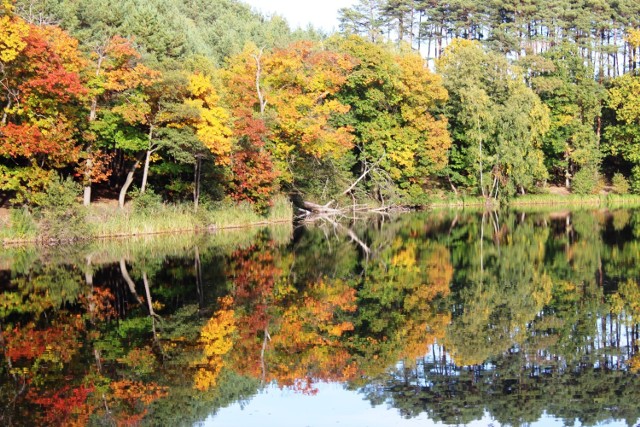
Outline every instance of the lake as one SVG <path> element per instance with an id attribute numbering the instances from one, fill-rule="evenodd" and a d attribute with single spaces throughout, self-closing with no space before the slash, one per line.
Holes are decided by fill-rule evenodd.
<path id="1" fill-rule="evenodd" d="M 635 425 L 640 419 L 640 210 L 585 210 L 569 211 L 441 211 L 271 227 L 195 235 L 159 236 L 54 247 L 5 247 L 0 253 L 0 424 L 10 426 L 59 425 L 352 426 L 518 425 L 546 426 Z"/>

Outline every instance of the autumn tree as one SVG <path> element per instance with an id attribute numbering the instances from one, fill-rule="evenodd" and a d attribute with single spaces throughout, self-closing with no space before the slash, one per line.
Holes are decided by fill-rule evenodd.
<path id="1" fill-rule="evenodd" d="M 0 121 L 0 155 L 5 161 L 10 159 L 6 166 L 0 166 L 8 176 L 13 175 L 13 179 L 0 179 L 3 191 L 22 193 L 22 176 L 43 176 L 42 169 L 49 170 L 72 164 L 78 157 L 78 120 L 81 113 L 80 105 L 87 93 L 80 74 L 85 63 L 78 49 L 78 42 L 58 27 L 32 25 L 13 15 L 11 6 L 4 4 L 0 17 L 3 27 L 7 29 L 0 44 L 0 103 L 2 107 L 2 117 Z"/>
<path id="2" fill-rule="evenodd" d="M 216 165 L 225 166 L 229 165 L 232 152 L 232 137 L 231 118 L 229 112 L 222 104 L 222 100 L 212 81 L 213 77 L 195 72 L 188 77 L 187 95 L 184 101 L 185 107 L 193 109 L 195 114 L 190 124 L 198 141 L 210 152 Z M 201 184 L 202 156 L 199 152 L 195 157 L 194 190 L 194 202 L 197 210 Z M 178 126 L 181 124 L 177 123 L 171 126 Z"/>
<path id="3" fill-rule="evenodd" d="M 277 189 L 277 172 L 274 167 L 271 153 L 265 148 L 271 134 L 267 124 L 269 117 L 266 107 L 268 102 L 265 96 L 263 85 L 263 52 L 252 46 L 246 46 L 242 53 L 232 58 L 225 70 L 224 79 L 230 89 L 225 92 L 228 104 L 233 106 L 232 113 L 234 118 L 233 135 L 236 144 L 233 151 L 231 165 L 231 185 L 228 191 L 233 198 L 238 201 L 249 201 L 256 204 L 259 209 L 264 209 L 269 206 L 271 197 Z"/>
<path id="4" fill-rule="evenodd" d="M 78 169 L 84 188 L 84 205 L 90 204 L 91 196 L 91 184 L 106 180 L 112 174 L 110 160 L 116 150 L 124 149 L 132 139 L 125 136 L 132 133 L 120 125 L 127 119 L 117 114 L 118 104 L 127 104 L 126 99 L 139 89 L 148 86 L 158 77 L 157 73 L 140 63 L 140 55 L 131 40 L 118 36 L 112 36 L 105 41 L 96 45 L 90 55 L 91 62 L 86 71 L 90 90 L 88 121 L 89 128 L 85 135 L 85 143 L 82 162 Z"/>
<path id="5" fill-rule="evenodd" d="M 447 129 L 447 120 L 435 114 L 434 110 L 448 99 L 440 77 L 430 72 L 418 54 L 403 50 L 395 52 L 355 36 L 344 39 L 334 39 L 330 42 L 336 49 L 354 57 L 357 63 L 338 94 L 340 101 L 352 108 L 337 121 L 352 128 L 355 136 L 354 154 L 357 161 L 355 180 L 361 181 L 367 194 L 377 198 L 384 204 L 386 199 L 394 202 L 419 203 L 425 192 L 432 183 L 433 176 L 445 167 L 447 160 L 447 152 L 451 143 Z"/>
<path id="6" fill-rule="evenodd" d="M 248 108 L 240 118 L 245 124 L 239 126 L 245 132 L 250 129 L 261 131 L 262 121 L 269 133 L 261 138 L 271 156 L 281 184 L 290 187 L 318 185 L 317 172 L 321 170 L 330 174 L 341 159 L 352 147 L 352 137 L 348 128 L 334 125 L 334 118 L 348 111 L 349 107 L 334 98 L 352 66 L 350 58 L 343 54 L 338 54 L 310 42 L 300 42 L 271 52 L 264 52 L 249 47 L 243 54 L 230 60 L 231 82 L 228 86 L 231 98 L 240 101 L 243 108 Z M 252 110 L 256 122 L 251 121 L 246 113 Z M 256 165 L 267 164 L 260 160 Z"/>

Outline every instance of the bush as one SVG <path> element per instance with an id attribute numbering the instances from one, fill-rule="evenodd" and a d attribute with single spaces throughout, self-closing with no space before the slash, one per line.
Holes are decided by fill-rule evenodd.
<path id="1" fill-rule="evenodd" d="M 23 208 L 19 209 L 10 209 L 10 225 L 11 235 L 17 238 L 33 237 L 37 229 L 33 216 L 27 208 Z"/>
<path id="2" fill-rule="evenodd" d="M 39 223 L 39 228 L 40 234 L 44 239 L 62 240 L 67 241 L 87 238 L 89 234 L 89 227 L 86 220 L 86 209 L 78 203 L 78 199 L 82 190 L 81 186 L 70 179 L 56 179 L 49 184 L 40 206 L 41 212 L 41 219 Z"/>
<path id="3" fill-rule="evenodd" d="M 149 188 L 143 194 L 138 191 L 133 191 L 131 204 L 133 209 L 133 213 L 136 214 L 148 215 L 153 213 L 159 210 L 162 206 L 162 197 Z"/>
<path id="4" fill-rule="evenodd" d="M 581 169 L 575 174 L 571 184 L 572 189 L 572 193 L 582 195 L 592 194 L 596 192 L 598 187 L 599 181 L 599 175 L 596 168 L 586 167 Z"/>
<path id="5" fill-rule="evenodd" d="M 617 194 L 623 195 L 624 194 L 628 194 L 630 189 L 630 185 L 628 181 L 623 174 L 619 173 L 615 173 L 613 176 L 612 181 L 613 192 Z"/>
<path id="6" fill-rule="evenodd" d="M 630 180 L 631 182 L 631 188 L 634 194 L 640 194 L 640 166 L 634 166 L 632 170 L 632 175 Z"/>

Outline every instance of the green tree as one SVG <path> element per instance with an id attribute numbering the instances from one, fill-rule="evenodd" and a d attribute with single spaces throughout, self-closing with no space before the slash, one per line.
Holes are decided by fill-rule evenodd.
<path id="1" fill-rule="evenodd" d="M 526 62 L 531 63 L 531 86 L 550 110 L 551 122 L 549 132 L 544 136 L 543 147 L 547 169 L 555 182 L 563 182 L 569 190 L 573 178 L 582 170 L 582 174 L 591 177 L 586 189 L 587 193 L 597 184 L 597 175 L 600 164 L 600 132 L 601 106 L 606 94 L 602 86 L 594 80 L 594 68 L 585 65 L 575 45 L 564 44 L 544 54 L 542 58 L 528 58 Z"/>
<path id="2" fill-rule="evenodd" d="M 608 104 L 615 114 L 615 122 L 607 128 L 605 134 L 607 141 L 607 147 L 611 154 L 620 156 L 632 165 L 632 173 L 631 178 L 632 188 L 635 193 L 640 193 L 640 96 L 640 75 L 634 74 L 626 74 L 613 80 L 609 93 Z"/>
<path id="3" fill-rule="evenodd" d="M 538 182 L 543 182 L 546 176 L 542 163 L 541 138 L 548 128 L 548 112 L 539 99 L 525 84 L 519 70 L 509 65 L 506 58 L 484 50 L 478 42 L 455 39 L 438 62 L 438 70 L 443 75 L 444 83 L 450 95 L 450 101 L 446 107 L 446 112 L 451 128 L 451 133 L 454 141 L 449 158 L 449 166 L 445 172 L 454 190 L 457 185 L 479 189 L 483 197 L 497 197 L 503 187 L 509 193 L 531 191 Z"/>

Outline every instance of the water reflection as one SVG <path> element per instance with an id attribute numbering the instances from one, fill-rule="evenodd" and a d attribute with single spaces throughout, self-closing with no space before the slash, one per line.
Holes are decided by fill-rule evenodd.
<path id="1" fill-rule="evenodd" d="M 434 213 L 377 218 L 368 222 L 263 229 L 213 235 L 167 237 L 97 243 L 81 247 L 5 249 L 0 256 L 0 348 L 4 356 L 0 368 L 0 422 L 5 425 L 133 424 L 178 425 L 195 423 L 235 401 L 247 405 L 256 393 L 276 385 L 310 397 L 327 381 L 357 391 L 374 405 L 390 404 L 404 417 L 428 416 L 432 420 L 456 425 L 489 418 L 503 424 L 520 425 L 551 416 L 588 425 L 615 419 L 632 426 L 640 417 L 639 289 L 640 221 L 639 211 L 539 212 Z"/>

